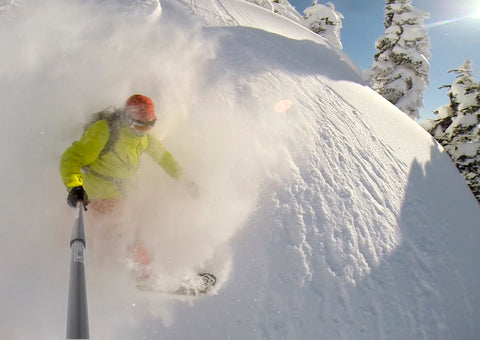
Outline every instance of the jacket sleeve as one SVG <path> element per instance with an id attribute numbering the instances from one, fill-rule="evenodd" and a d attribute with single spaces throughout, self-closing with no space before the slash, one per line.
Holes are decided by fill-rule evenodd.
<path id="1" fill-rule="evenodd" d="M 100 120 L 95 123 L 84 133 L 79 141 L 73 143 L 63 154 L 60 161 L 60 172 L 63 182 L 68 189 L 83 185 L 83 176 L 81 171 L 82 167 L 91 163 L 97 159 L 108 141 L 110 131 L 109 130 L 108 122 L 105 120 Z"/>
<path id="2" fill-rule="evenodd" d="M 181 169 L 171 153 L 167 151 L 163 145 L 158 139 L 151 135 L 148 135 L 148 145 L 146 150 L 147 154 L 159 164 L 167 173 L 167 174 L 176 179 L 180 178 Z"/>

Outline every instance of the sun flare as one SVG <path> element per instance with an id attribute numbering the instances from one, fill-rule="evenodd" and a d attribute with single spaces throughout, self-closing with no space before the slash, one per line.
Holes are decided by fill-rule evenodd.
<path id="1" fill-rule="evenodd" d="M 475 9 L 472 15 L 473 18 L 480 19 L 480 6 L 478 6 L 476 10 Z"/>

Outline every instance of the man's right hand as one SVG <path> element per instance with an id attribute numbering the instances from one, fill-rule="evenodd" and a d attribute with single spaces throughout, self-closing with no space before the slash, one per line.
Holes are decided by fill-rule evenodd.
<path id="1" fill-rule="evenodd" d="M 78 205 L 77 204 L 78 201 L 82 201 L 85 208 L 88 204 L 88 197 L 83 187 L 84 186 L 78 186 L 70 189 L 69 193 L 67 197 L 67 202 L 69 206 L 74 208 Z"/>

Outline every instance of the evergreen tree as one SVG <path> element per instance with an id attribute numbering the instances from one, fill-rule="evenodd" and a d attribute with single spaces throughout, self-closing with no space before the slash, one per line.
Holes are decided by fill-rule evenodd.
<path id="1" fill-rule="evenodd" d="M 422 107 L 423 94 L 429 82 L 430 67 L 428 61 L 430 57 L 430 46 L 428 34 L 424 26 L 424 20 L 428 17 L 428 13 L 413 7 L 410 0 L 387 0 L 385 8 L 386 18 L 384 23 L 386 31 L 376 42 L 377 51 L 371 70 L 367 71 L 365 75 L 372 88 L 408 115 L 413 119 L 419 119 L 419 108 Z"/>
<path id="2" fill-rule="evenodd" d="M 449 89 L 447 94 L 450 99 L 450 104 L 439 108 L 434 113 L 440 116 L 433 120 L 426 121 L 421 124 L 434 138 L 442 144 L 467 182 L 467 183 L 477 199 L 480 203 L 480 83 L 476 82 L 473 76 L 471 60 L 467 60 L 460 68 L 449 71 L 457 74 L 455 82 L 451 85 L 442 86 Z"/>
<path id="3" fill-rule="evenodd" d="M 340 30 L 342 27 L 342 22 L 343 16 L 340 12 L 336 11 L 334 6 L 331 2 L 327 2 L 325 5 L 319 4 L 314 0 L 312 6 L 305 9 L 304 12 L 304 20 L 302 24 L 314 32 L 322 36 L 338 48 L 342 50 L 342 46 L 340 36 Z"/>

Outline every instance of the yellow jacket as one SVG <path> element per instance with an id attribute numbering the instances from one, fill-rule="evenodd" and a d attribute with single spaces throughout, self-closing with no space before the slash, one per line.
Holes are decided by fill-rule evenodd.
<path id="1" fill-rule="evenodd" d="M 150 156 L 173 178 L 178 178 L 181 170 L 174 158 L 165 148 L 160 141 L 151 135 L 137 136 L 122 124 L 119 124 L 118 139 L 109 151 L 105 153 L 101 152 L 109 140 L 110 128 L 107 120 L 99 120 L 87 129 L 79 141 L 75 142 L 61 155 L 60 171 L 63 182 L 68 189 L 78 186 L 83 186 L 90 199 L 112 199 L 124 197 L 125 186 L 136 173 L 139 166 L 139 158 L 144 151 Z"/>

